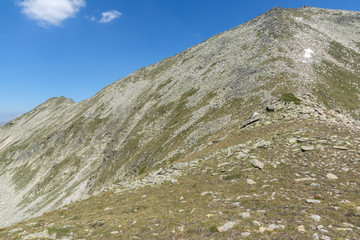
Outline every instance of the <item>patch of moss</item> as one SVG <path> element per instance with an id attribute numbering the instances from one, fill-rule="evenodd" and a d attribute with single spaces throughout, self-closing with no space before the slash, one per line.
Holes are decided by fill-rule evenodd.
<path id="1" fill-rule="evenodd" d="M 160 91 L 162 89 L 172 81 L 173 77 L 168 78 L 165 82 L 164 82 L 160 84 L 156 90 L 156 92 Z"/>
<path id="2" fill-rule="evenodd" d="M 242 176 L 239 172 L 238 174 L 234 174 L 227 176 L 226 176 L 222 179 L 227 180 L 232 180 L 241 178 Z"/>
<path id="3" fill-rule="evenodd" d="M 213 68 L 217 63 L 215 61 L 214 64 L 213 62 L 205 72 L 200 75 L 203 76 L 204 76 L 208 74 Z"/>
<path id="4" fill-rule="evenodd" d="M 210 233 L 215 233 L 219 232 L 217 226 L 214 225 L 210 227 L 209 230 Z"/>
<path id="5" fill-rule="evenodd" d="M 138 169 L 138 175 L 143 175 L 141 174 L 145 173 L 145 171 L 147 167 L 147 163 L 143 163 Z"/>
<path id="6" fill-rule="evenodd" d="M 194 57 L 196 55 L 193 55 L 189 57 L 182 60 L 181 64 L 183 64 Z"/>
<path id="7" fill-rule="evenodd" d="M 285 102 L 289 103 L 292 102 L 298 105 L 301 103 L 301 100 L 294 95 L 295 94 L 289 93 L 286 93 L 282 94 L 280 99 Z"/>

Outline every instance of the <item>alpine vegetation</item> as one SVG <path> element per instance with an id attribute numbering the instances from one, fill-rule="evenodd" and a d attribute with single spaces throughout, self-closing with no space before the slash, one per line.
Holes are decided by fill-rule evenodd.
<path id="1" fill-rule="evenodd" d="M 77 103 L 65 97 L 52 98 L 31 111 L 9 122 L 0 128 L 0 228 L 0 239 L 29 239 L 34 238 L 57 239 L 344 239 L 360 239 L 360 161 L 359 133 L 360 101 L 360 12 L 303 7 L 298 9 L 275 8 L 235 28 L 217 35 L 174 56 L 138 70 L 106 87 L 89 99 Z"/>

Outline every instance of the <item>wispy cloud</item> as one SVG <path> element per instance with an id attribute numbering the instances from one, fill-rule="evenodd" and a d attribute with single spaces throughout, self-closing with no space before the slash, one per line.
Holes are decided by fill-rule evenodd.
<path id="1" fill-rule="evenodd" d="M 38 23 L 45 26 L 50 25 L 59 25 L 66 19 L 74 16 L 81 8 L 86 6 L 85 0 L 24 0 L 19 2 L 19 4 L 22 8 L 22 13 L 30 18 L 40 22 Z"/>
<path id="2" fill-rule="evenodd" d="M 98 21 L 101 23 L 105 23 L 110 22 L 115 19 L 121 16 L 122 14 L 121 12 L 114 10 L 109 10 L 111 11 L 103 12 L 102 14 L 102 18 Z"/>

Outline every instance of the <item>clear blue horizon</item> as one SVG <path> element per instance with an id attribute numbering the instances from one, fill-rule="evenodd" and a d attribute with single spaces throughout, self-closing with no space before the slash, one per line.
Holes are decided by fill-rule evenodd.
<path id="1" fill-rule="evenodd" d="M 277 6 L 285 8 L 297 8 L 305 5 L 324 8 L 360 11 L 359 0 L 330 1 L 326 0 L 256 0 L 250 1 L 228 0 L 221 1 L 211 0 L 101 0 L 20 0 L 2 0 L 0 4 L 0 20 L 3 24 L 0 30 L 0 83 L 1 87 L 0 102 L 0 122 L 8 121 L 15 117 L 32 109 L 52 97 L 64 96 L 74 99 L 76 102 L 87 99 L 106 86 L 142 67 L 149 65 L 176 54 L 217 34 L 237 26 Z"/>

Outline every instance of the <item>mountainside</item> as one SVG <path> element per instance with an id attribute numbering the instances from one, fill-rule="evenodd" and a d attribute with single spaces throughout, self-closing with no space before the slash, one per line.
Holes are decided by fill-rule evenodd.
<path id="1" fill-rule="evenodd" d="M 26 239 L 28 233 L 46 230 L 43 235 L 65 235 L 75 231 L 75 238 L 117 238 L 121 231 L 125 240 L 134 236 L 159 238 L 239 238 L 246 231 L 257 240 L 266 231 L 265 239 L 281 237 L 288 240 L 291 235 L 276 235 L 284 231 L 301 233 L 305 240 L 314 233 L 309 230 L 302 231 L 289 224 L 297 219 L 302 226 L 321 213 L 329 224 L 340 228 L 352 228 L 333 232 L 327 225 L 315 226 L 318 235 L 358 238 L 360 223 L 359 179 L 360 55 L 360 13 L 356 12 L 303 7 L 298 9 L 275 8 L 248 22 L 211 38 L 193 47 L 153 65 L 142 68 L 105 88 L 89 99 L 76 103 L 64 97 L 50 99 L 33 110 L 0 127 L 0 227 L 4 227 L 93 195 L 98 195 L 52 213 L 45 214 L 33 225 L 22 224 L 19 231 L 2 230 L 0 235 Z M 188 226 L 175 217 L 166 215 L 169 211 L 186 214 L 189 223 L 209 222 L 210 226 L 199 226 L 189 231 L 184 231 Z M 245 221 L 233 231 L 214 227 L 218 223 L 227 221 L 235 225 Z M 150 220 L 162 227 L 158 232 L 151 232 L 146 225 Z M 280 211 L 293 216 L 300 213 L 305 216 L 282 220 Z M 267 217 L 274 219 L 273 226 L 265 227 Z M 115 225 L 123 224 L 127 230 L 117 230 Z M 332 207 L 340 207 L 340 213 L 331 212 Z M 209 198 L 208 202 L 196 201 L 199 197 Z M 154 212 L 166 211 L 163 215 L 154 217 Z M 138 221 L 143 228 L 131 225 L 133 221 Z M 136 217 L 133 210 L 140 211 L 142 218 Z M 246 213 L 257 218 L 254 223 Z M 63 225 L 76 226 L 71 231 Z M 94 205 L 94 212 L 85 211 Z M 335 226 L 345 222 L 350 225 Z M 226 235 L 216 235 L 222 230 Z M 206 212 L 208 207 L 215 212 Z M 164 203 L 164 209 L 157 209 Z M 106 234 L 101 228 L 106 227 Z"/>

